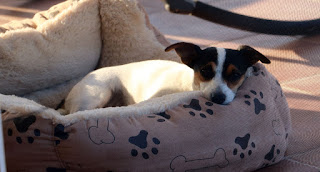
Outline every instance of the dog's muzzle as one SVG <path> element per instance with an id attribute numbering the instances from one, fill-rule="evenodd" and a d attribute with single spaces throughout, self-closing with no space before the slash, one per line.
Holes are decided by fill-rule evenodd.
<path id="1" fill-rule="evenodd" d="M 219 92 L 211 94 L 211 101 L 218 104 L 224 104 L 224 103 L 226 99 L 226 95 L 221 92 Z"/>

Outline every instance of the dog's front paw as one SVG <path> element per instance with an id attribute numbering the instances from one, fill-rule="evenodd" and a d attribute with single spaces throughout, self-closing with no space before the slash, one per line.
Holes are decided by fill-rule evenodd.
<path id="1" fill-rule="evenodd" d="M 62 115 L 67 115 L 68 113 L 68 111 L 64 109 L 61 108 L 56 110 Z"/>

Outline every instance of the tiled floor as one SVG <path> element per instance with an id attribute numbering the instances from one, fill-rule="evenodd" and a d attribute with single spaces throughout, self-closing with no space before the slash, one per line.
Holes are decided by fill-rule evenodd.
<path id="1" fill-rule="evenodd" d="M 34 14 L 40 11 L 45 10 L 51 7 L 51 6 L 63 1 L 64 0 L 0 0 L 0 25 L 9 22 L 13 20 L 21 20 L 25 18 L 31 18 L 35 15 Z"/>
<path id="2" fill-rule="evenodd" d="M 292 141 L 296 143 L 291 145 L 288 150 L 288 154 L 297 152 L 300 146 L 305 146 L 301 140 L 313 138 L 315 140 L 311 146 L 320 146 L 320 131 L 319 133 L 320 126 L 320 35 L 307 37 L 297 36 L 280 36 L 266 35 L 242 31 L 215 24 L 190 16 L 172 14 L 164 10 L 162 1 L 158 0 L 138 0 L 145 8 L 153 25 L 171 42 L 184 41 L 193 42 L 203 46 L 212 45 L 230 48 L 235 48 L 242 44 L 247 44 L 257 49 L 271 59 L 272 64 L 267 65 L 268 70 L 277 77 L 283 88 L 291 110 L 293 126 Z M 248 15 L 272 19 L 289 20 L 302 20 L 320 18 L 320 1 L 314 0 L 251 0 L 237 1 L 213 0 L 202 0 L 228 10 Z M 62 1 L 63 0 L 14 0 L 10 1 L 0 0 L 0 24 L 8 22 L 12 20 L 19 20 L 28 17 L 32 17 L 36 12 L 46 9 L 52 5 Z M 319 130 L 316 132 L 312 130 Z"/>

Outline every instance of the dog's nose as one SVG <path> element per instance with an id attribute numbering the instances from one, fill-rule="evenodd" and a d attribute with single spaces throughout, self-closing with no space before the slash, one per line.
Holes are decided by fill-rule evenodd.
<path id="1" fill-rule="evenodd" d="M 224 103 L 226 98 L 225 94 L 224 94 L 220 92 L 216 93 L 215 93 L 211 95 L 211 101 L 218 104 L 223 104 Z"/>

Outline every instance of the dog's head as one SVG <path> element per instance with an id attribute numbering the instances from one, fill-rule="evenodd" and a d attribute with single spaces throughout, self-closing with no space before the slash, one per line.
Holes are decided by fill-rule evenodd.
<path id="1" fill-rule="evenodd" d="M 203 92 L 205 97 L 214 102 L 220 104 L 229 104 L 234 98 L 238 89 L 242 84 L 247 76 L 248 77 L 252 71 L 252 66 L 259 61 L 263 63 L 270 63 L 270 60 L 254 49 L 245 45 L 240 47 L 236 50 L 212 47 L 207 48 L 202 50 L 199 46 L 189 43 L 181 42 L 169 46 L 164 50 L 167 51 L 174 49 L 181 58 L 182 62 L 194 70 L 194 88 Z"/>

